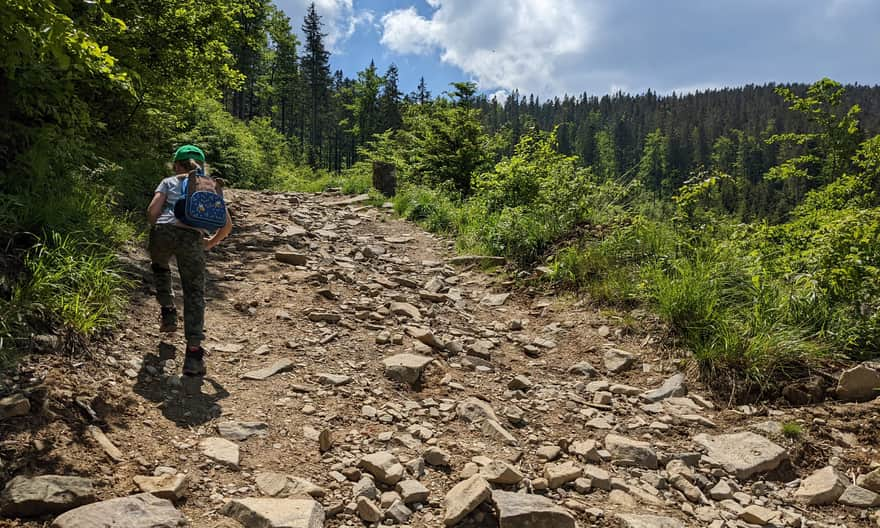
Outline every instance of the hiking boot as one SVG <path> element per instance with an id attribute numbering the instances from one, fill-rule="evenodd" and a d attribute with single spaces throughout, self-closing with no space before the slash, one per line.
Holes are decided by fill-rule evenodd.
<path id="1" fill-rule="evenodd" d="M 167 333 L 175 332 L 178 328 L 177 317 L 177 312 L 175 306 L 166 307 L 164 305 L 161 309 L 161 317 L 160 332 Z"/>
<path id="2" fill-rule="evenodd" d="M 200 346 L 198 347 L 188 347 L 186 351 L 183 366 L 183 375 L 195 377 L 198 376 L 204 376 L 206 373 L 206 366 L 204 360 L 204 349 Z"/>

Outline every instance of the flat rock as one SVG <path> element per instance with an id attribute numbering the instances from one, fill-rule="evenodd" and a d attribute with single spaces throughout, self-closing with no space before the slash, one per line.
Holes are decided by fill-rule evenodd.
<path id="1" fill-rule="evenodd" d="M 393 314 L 404 317 L 407 317 L 417 321 L 421 320 L 421 314 L 418 308 L 409 303 L 403 302 L 391 302 L 389 309 Z"/>
<path id="2" fill-rule="evenodd" d="M 752 504 L 748 506 L 739 514 L 739 518 L 747 523 L 762 526 L 770 524 L 779 518 L 780 514 L 777 512 L 761 506 Z"/>
<path id="3" fill-rule="evenodd" d="M 424 503 L 427 499 L 429 495 L 429 490 L 417 480 L 411 479 L 399 481 L 395 488 L 404 504 L 420 503 Z"/>
<path id="4" fill-rule="evenodd" d="M 486 402 L 477 398 L 472 397 L 460 402 L 457 408 L 458 415 L 465 420 L 471 422 L 477 422 L 488 419 L 499 421 L 499 419 L 492 407 Z"/>
<path id="5" fill-rule="evenodd" d="M 588 362 L 579 362 L 569 367 L 568 372 L 570 374 L 575 374 L 587 377 L 593 377 L 598 375 L 598 371 Z"/>
<path id="6" fill-rule="evenodd" d="M 605 438 L 605 448 L 611 453 L 612 459 L 616 464 L 621 465 L 636 466 L 651 469 L 657 469 L 658 465 L 657 455 L 649 443 L 636 440 L 614 434 L 608 434 Z"/>
<path id="7" fill-rule="evenodd" d="M 405 474 L 405 469 L 398 461 L 396 457 L 387 451 L 380 452 L 369 454 L 361 458 L 358 466 L 371 474 L 381 482 L 389 485 L 393 485 L 402 480 Z"/>
<path id="8" fill-rule="evenodd" d="M 436 349 L 442 349 L 444 346 L 429 329 L 424 328 L 417 326 L 407 326 L 405 330 L 407 334 L 424 344 Z"/>
<path id="9" fill-rule="evenodd" d="M 876 493 L 880 493 L 880 468 L 878 468 L 864 475 L 861 475 L 857 480 L 857 484 L 862 487 Z"/>
<path id="10" fill-rule="evenodd" d="M 713 436 L 701 434 L 694 437 L 694 442 L 706 449 L 709 457 L 720 464 L 727 472 L 733 474 L 740 480 L 748 479 L 754 475 L 773 471 L 789 458 L 786 450 L 764 437 L 751 432 L 740 432 Z"/>
<path id="11" fill-rule="evenodd" d="M 262 472 L 256 474 L 255 479 L 258 489 L 265 495 L 272 497 L 299 497 L 308 496 L 316 498 L 321 498 L 326 494 L 326 490 L 306 479 L 275 472 Z"/>
<path id="12" fill-rule="evenodd" d="M 358 516 L 364 521 L 368 523 L 378 523 L 383 517 L 383 511 L 372 500 L 363 496 L 357 497 L 356 508 Z"/>
<path id="13" fill-rule="evenodd" d="M 90 479 L 74 476 L 44 475 L 35 477 L 17 476 L 8 482 L 0 495 L 0 513 L 6 516 L 17 517 L 27 517 L 41 515 L 61 513 L 95 501 L 96 497 L 92 483 Z"/>
<path id="14" fill-rule="evenodd" d="M 839 498 L 850 484 L 847 478 L 835 468 L 830 465 L 816 471 L 802 481 L 798 490 L 794 493 L 794 497 L 799 501 L 811 505 L 820 505 L 831 504 Z"/>
<path id="15" fill-rule="evenodd" d="M 591 439 L 584 440 L 578 440 L 571 443 L 568 448 L 569 455 L 571 455 L 589 462 L 595 462 L 600 463 L 602 460 L 598 453 L 600 447 L 596 441 Z"/>
<path id="16" fill-rule="evenodd" d="M 421 376 L 426 366 L 434 360 L 429 357 L 408 353 L 402 353 L 383 359 L 383 364 L 385 368 L 385 375 L 391 380 L 411 385 L 415 385 Z"/>
<path id="17" fill-rule="evenodd" d="M 323 385 L 338 386 L 344 385 L 350 383 L 352 378 L 348 375 L 344 375 L 328 373 L 320 373 L 316 376 L 318 377 L 318 382 Z"/>
<path id="18" fill-rule="evenodd" d="M 623 372 L 631 368 L 635 361 L 635 356 L 631 353 L 616 349 L 610 348 L 604 352 L 603 359 L 605 367 L 607 371 L 614 374 Z"/>
<path id="19" fill-rule="evenodd" d="M 134 482 L 142 492 L 151 494 L 159 498 L 165 499 L 175 503 L 185 496 L 187 483 L 187 476 L 183 474 L 162 474 L 157 476 L 137 476 L 133 477 Z"/>
<path id="20" fill-rule="evenodd" d="M 864 508 L 870 508 L 880 506 L 880 495 L 872 491 L 857 485 L 853 485 L 848 487 L 838 499 L 839 503 L 850 506 Z"/>
<path id="21" fill-rule="evenodd" d="M 488 306 L 496 307 L 504 305 L 509 297 L 511 293 L 500 293 L 496 294 L 488 294 L 483 297 L 480 302 L 482 304 Z"/>
<path id="22" fill-rule="evenodd" d="M 655 402 L 672 397 L 679 396 L 684 396 L 687 392 L 687 388 L 685 382 L 685 377 L 683 373 L 678 373 L 665 380 L 661 387 L 647 392 L 642 395 L 642 398 L 648 401 Z"/>
<path id="23" fill-rule="evenodd" d="M 548 482 L 548 486 L 552 489 L 560 488 L 567 483 L 572 482 L 582 475 L 582 468 L 570 461 L 557 464 L 551 463 L 546 465 L 544 471 L 544 475 Z"/>
<path id="24" fill-rule="evenodd" d="M 261 422 L 229 421 L 231 422 L 222 422 L 217 425 L 218 431 L 221 437 L 232 440 L 242 441 L 254 436 L 266 437 L 268 433 L 268 424 Z"/>
<path id="25" fill-rule="evenodd" d="M 550 499 L 537 495 L 525 494 L 494 490 L 491 494 L 492 501 L 495 505 L 498 514 L 499 528 L 575 528 L 576 524 L 575 520 L 568 511 L 555 505 Z"/>
<path id="26" fill-rule="evenodd" d="M 488 482 L 477 474 L 467 479 L 456 484 L 447 494 L 444 500 L 444 524 L 447 526 L 453 526 L 490 497 L 492 493 Z"/>
<path id="27" fill-rule="evenodd" d="M 22 394 L 18 393 L 0 399 L 0 421 L 15 417 L 24 416 L 28 414 L 30 410 L 30 403 L 27 397 Z"/>
<path id="28" fill-rule="evenodd" d="M 668 517 L 652 515 L 622 514 L 616 514 L 615 517 L 618 521 L 620 528 L 685 528 L 685 525 L 677 519 Z"/>
<path id="29" fill-rule="evenodd" d="M 325 516 L 323 508 L 320 503 L 310 499 L 247 498 L 231 500 L 221 511 L 225 515 L 239 522 L 246 528 L 323 528 Z"/>
<path id="30" fill-rule="evenodd" d="M 844 401 L 867 401 L 880 396 L 880 371 L 864 363 L 843 372 L 838 382 L 837 389 L 837 396 Z"/>
<path id="31" fill-rule="evenodd" d="M 284 250 L 279 250 L 275 252 L 275 258 L 280 262 L 297 266 L 303 266 L 307 264 L 307 255 L 292 251 Z"/>
<path id="32" fill-rule="evenodd" d="M 204 455 L 208 458 L 223 465 L 236 469 L 239 467 L 239 446 L 231 441 L 222 438 L 214 437 L 202 439 L 199 445 Z"/>
<path id="33" fill-rule="evenodd" d="M 242 376 L 243 379 L 252 380 L 264 380 L 278 373 L 290 370 L 294 365 L 294 361 L 290 359 L 285 358 L 277 361 L 271 365 L 262 369 L 257 370 L 246 373 Z"/>
<path id="34" fill-rule="evenodd" d="M 480 429 L 483 434 L 488 437 L 502 442 L 507 445 L 514 446 L 518 444 L 517 439 L 508 431 L 497 420 L 487 419 L 480 422 Z"/>
<path id="35" fill-rule="evenodd" d="M 504 461 L 494 460 L 480 469 L 480 474 L 484 479 L 493 484 L 506 485 L 513 485 L 517 484 L 523 480 L 524 476 L 518 469 Z"/>
<path id="36" fill-rule="evenodd" d="M 187 526 L 187 523 L 182 513 L 176 510 L 171 502 L 148 493 L 145 493 L 126 497 L 116 498 L 79 507 L 69 511 L 57 517 L 51 525 L 52 528 L 172 528 Z"/>

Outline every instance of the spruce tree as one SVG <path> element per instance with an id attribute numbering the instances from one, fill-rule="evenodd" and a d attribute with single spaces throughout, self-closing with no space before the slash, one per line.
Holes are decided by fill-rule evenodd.
<path id="1" fill-rule="evenodd" d="M 306 127 L 308 131 L 309 143 L 307 147 L 307 160 L 310 166 L 317 167 L 321 159 L 323 138 L 325 123 L 325 117 L 329 109 L 329 104 L 331 81 L 329 63 L 330 53 L 326 50 L 323 39 L 327 35 L 322 32 L 322 25 L 321 18 L 317 13 L 314 2 L 307 11 L 302 28 L 306 40 L 303 54 L 301 58 L 301 74 L 305 91 L 305 105 L 309 112 Z"/>
<path id="2" fill-rule="evenodd" d="M 401 110 L 401 95 L 398 83 L 398 68 L 393 62 L 388 68 L 384 76 L 384 82 L 381 96 L 379 106 L 381 128 L 380 132 L 390 129 L 399 129 L 402 123 Z"/>

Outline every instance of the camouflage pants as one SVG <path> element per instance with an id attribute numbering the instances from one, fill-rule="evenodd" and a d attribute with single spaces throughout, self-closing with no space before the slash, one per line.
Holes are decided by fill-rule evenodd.
<path id="1" fill-rule="evenodd" d="M 153 226 L 150 232 L 149 249 L 155 281 L 157 299 L 161 306 L 174 306 L 174 298 L 170 262 L 172 255 L 176 260 L 183 290 L 184 310 L 184 328 L 187 346 L 199 346 L 204 339 L 205 287 L 206 263 L 202 239 L 203 235 L 198 231 L 162 224 Z"/>

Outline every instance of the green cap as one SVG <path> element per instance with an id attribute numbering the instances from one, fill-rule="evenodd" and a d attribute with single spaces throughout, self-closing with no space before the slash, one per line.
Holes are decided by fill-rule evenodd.
<path id="1" fill-rule="evenodd" d="M 178 161 L 190 159 L 194 159 L 198 161 L 205 162 L 205 154 L 201 149 L 193 145 L 184 145 L 177 149 L 173 157 L 173 161 Z"/>

